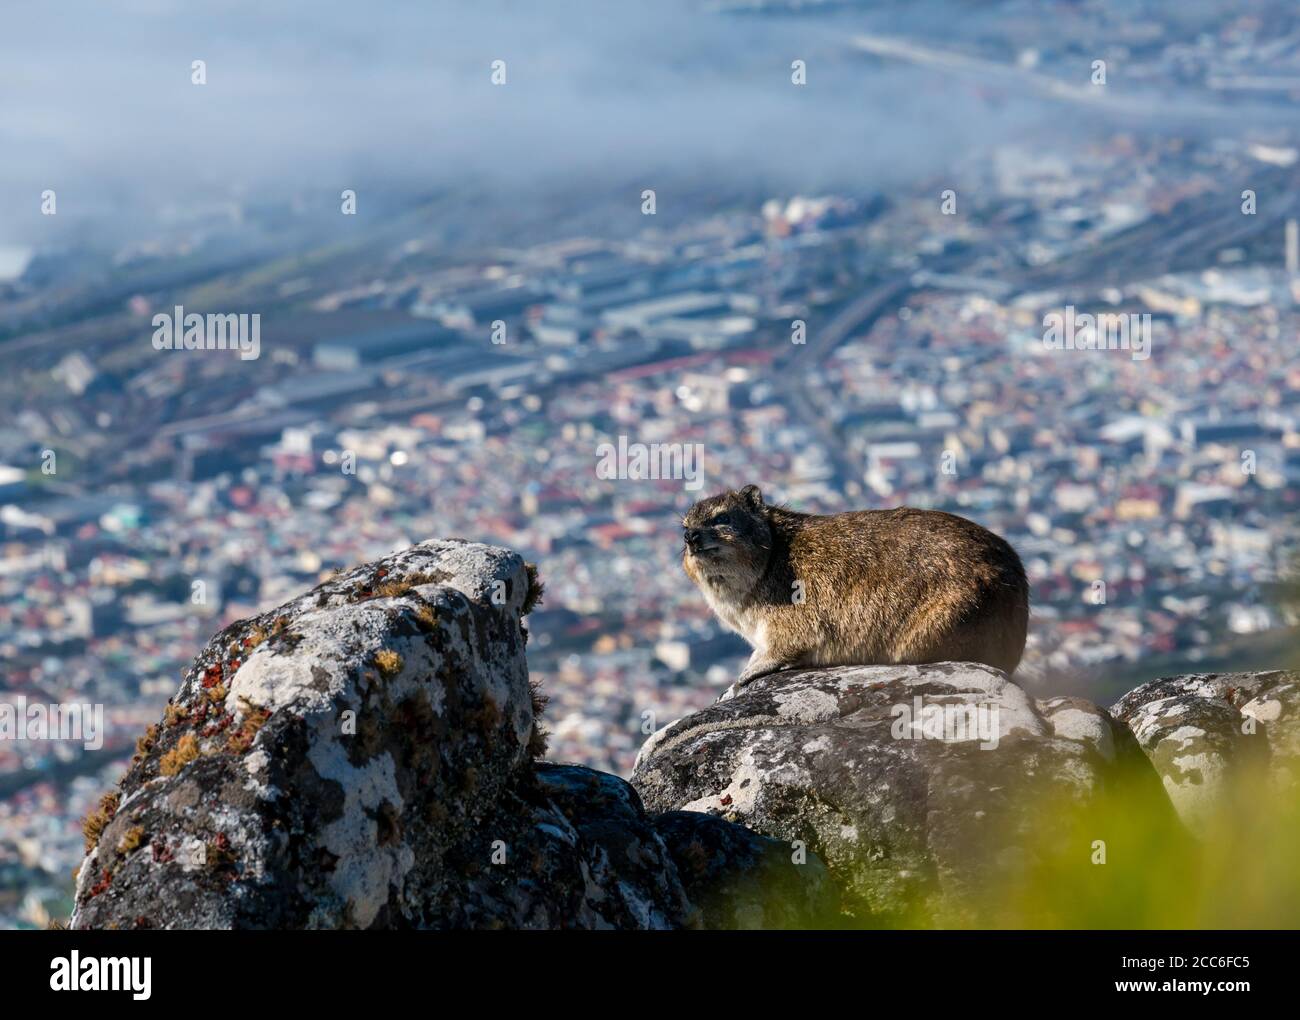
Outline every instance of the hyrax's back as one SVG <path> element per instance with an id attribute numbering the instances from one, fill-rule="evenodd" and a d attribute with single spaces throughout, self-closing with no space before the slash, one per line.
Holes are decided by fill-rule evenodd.
<path id="1" fill-rule="evenodd" d="M 800 518 L 789 534 L 791 567 L 806 578 L 805 597 L 815 611 L 810 618 L 821 632 L 808 644 L 818 665 L 862 663 L 920 663 L 942 661 L 977 661 L 1011 673 L 1018 665 L 1025 645 L 1028 619 L 1028 584 L 1019 557 L 1005 540 L 971 521 L 943 512 L 901 508 L 887 511 L 865 511 Z"/>

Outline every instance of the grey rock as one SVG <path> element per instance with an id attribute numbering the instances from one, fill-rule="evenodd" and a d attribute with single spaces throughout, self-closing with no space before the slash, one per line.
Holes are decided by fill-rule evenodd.
<path id="1" fill-rule="evenodd" d="M 123 779 L 116 813 L 80 869 L 73 926 L 258 927 L 394 927 L 424 919 L 455 877 L 444 866 L 444 857 L 481 826 L 518 772 L 527 765 L 534 724 L 521 618 L 531 583 L 523 559 L 506 550 L 456 541 L 434 541 L 357 568 L 266 614 L 240 622 L 215 636 L 188 671 L 164 718 Z"/>
<path id="2" fill-rule="evenodd" d="M 524 618 L 541 593 L 532 569 L 511 551 L 455 540 L 437 539 L 349 571 L 274 610 L 225 629 L 196 657 L 158 726 L 152 727 L 96 826 L 76 889 L 74 928 L 778 928 L 913 924 L 998 924 L 1019 919 L 1008 891 L 1047 875 L 1049 915 L 1056 895 L 1119 899 L 1136 878 L 1119 864 L 1099 870 L 1087 864 L 1090 848 L 1116 834 L 1119 861 L 1141 862 L 1184 836 L 1170 801 L 1192 826 L 1229 793 L 1231 776 L 1255 760 L 1294 795 L 1300 746 L 1300 677 L 1283 672 L 1179 677 L 1142 685 L 1108 712 L 1080 698 L 1034 699 L 995 669 L 968 663 L 802 670 L 766 676 L 653 735 L 639 755 L 632 783 L 582 767 L 541 762 L 540 702 L 527 679 Z M 1143 820 L 1144 853 L 1114 821 L 1115 805 Z"/>
<path id="3" fill-rule="evenodd" d="M 706 924 L 706 913 L 689 898 L 672 851 L 630 785 L 612 775 L 534 760 L 543 747 L 526 667 L 523 617 L 540 593 L 531 569 L 510 551 L 453 540 L 428 542 L 347 572 L 271 612 L 237 623 L 214 637 L 187 672 L 162 721 L 145 736 L 78 876 L 73 928 L 683 928 Z M 728 874 L 766 873 L 752 840 L 733 833 L 737 856 Z M 724 922 L 751 915 L 759 896 L 749 889 L 735 911 L 711 897 L 707 914 Z M 766 917 L 785 917 L 769 896 Z M 816 860 L 798 875 L 815 881 Z M 803 894 L 799 880 L 782 887 Z"/>
<path id="4" fill-rule="evenodd" d="M 1239 782 L 1249 782 L 1254 770 L 1266 768 L 1282 791 L 1294 791 L 1300 776 L 1300 675 L 1286 670 L 1248 673 L 1194 674 L 1156 679 L 1133 689 L 1110 709 L 1114 717 L 1128 726 L 1151 761 L 1179 815 L 1193 831 L 1201 831 L 1221 809 Z"/>
<path id="5" fill-rule="evenodd" d="M 699 912 L 688 899 L 671 856 L 630 786 L 619 778 L 582 767 L 542 763 L 519 780 L 498 803 L 494 814 L 456 850 L 447 870 L 460 878 L 446 887 L 436 909 L 420 920 L 420 927 L 444 928 L 575 929 L 673 929 L 698 925 Z"/>
<path id="6" fill-rule="evenodd" d="M 707 929 L 819 929 L 841 926 L 840 894 L 824 863 L 805 848 L 765 837 L 719 817 L 697 812 L 673 811 L 656 815 L 652 822 L 669 849 L 690 900 L 702 910 L 702 924 Z"/>
<path id="7" fill-rule="evenodd" d="M 1042 806 L 1064 804 L 1103 811 L 1107 793 L 1135 795 L 1177 827 L 1151 770 L 1130 734 L 1101 708 L 1076 698 L 1037 702 L 997 670 L 974 663 L 943 663 L 923 666 L 842 667 L 777 673 L 728 692 L 717 703 L 657 732 L 641 750 L 632 780 L 650 811 L 702 811 L 787 843 L 801 840 L 825 861 L 842 893 L 852 924 L 966 924 L 995 922 L 1001 888 L 1046 853 L 1087 861 L 1087 848 L 1070 829 L 1042 833 Z M 984 732 L 956 728 L 974 709 L 983 709 Z M 1092 819 L 1103 834 L 1105 818 Z"/>

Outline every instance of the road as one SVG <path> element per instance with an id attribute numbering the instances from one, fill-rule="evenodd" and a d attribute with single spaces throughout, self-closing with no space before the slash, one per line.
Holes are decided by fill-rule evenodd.
<path id="1" fill-rule="evenodd" d="M 880 317 L 899 305 L 913 289 L 908 278 L 895 278 L 875 286 L 840 310 L 823 329 L 809 328 L 805 345 L 792 345 L 791 351 L 773 367 L 775 376 L 788 384 L 783 397 L 791 412 L 818 436 L 835 470 L 837 486 L 848 496 L 857 495 L 848 485 L 861 486 L 866 466 L 853 457 L 843 437 L 831 422 L 828 414 L 819 409 L 821 394 L 811 381 L 812 375 L 831 353 L 851 336 L 869 330 Z"/>
<path id="2" fill-rule="evenodd" d="M 853 49 L 882 58 L 896 60 L 949 73 L 981 78 L 1001 83 L 1016 92 L 1034 92 L 1046 98 L 1075 104 L 1100 111 L 1132 116 L 1238 122 L 1245 117 L 1283 122 L 1293 117 L 1292 113 L 1278 105 L 1253 103 L 1249 108 L 1206 101 L 1178 99 L 1146 91 L 1140 93 L 1128 92 L 1119 78 L 1104 84 L 1092 84 L 1090 63 L 1081 66 L 1085 77 L 1073 82 L 1026 68 L 958 52 L 939 49 L 901 38 L 865 34 L 856 36 L 849 42 Z"/>

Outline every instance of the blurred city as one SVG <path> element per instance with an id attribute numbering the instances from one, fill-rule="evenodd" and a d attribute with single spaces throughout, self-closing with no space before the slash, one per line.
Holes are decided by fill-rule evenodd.
<path id="1" fill-rule="evenodd" d="M 1003 136 L 895 179 L 796 190 L 778 177 L 712 179 L 677 167 L 590 184 L 577 174 L 513 205 L 474 179 L 371 205 L 366 188 L 327 180 L 314 192 L 238 198 L 137 223 L 120 245 L 77 229 L 45 242 L 28 230 L 0 236 L 0 702 L 103 704 L 105 745 L 0 740 L 0 926 L 41 926 L 68 909 L 71 870 L 82 857 L 81 817 L 118 777 L 139 733 L 156 721 L 192 657 L 219 628 L 297 595 L 337 570 L 436 535 L 507 545 L 539 565 L 545 601 L 528 619 L 530 668 L 549 696 L 550 757 L 627 774 L 647 733 L 717 698 L 749 654 L 742 639 L 722 632 L 680 567 L 680 515 L 699 496 L 755 481 L 769 498 L 812 513 L 908 504 L 960 513 L 1005 535 L 1023 556 L 1034 594 L 1029 645 L 1019 677 L 1034 693 L 1079 693 L 1103 703 L 1133 681 L 1179 670 L 1284 665 L 1300 615 L 1284 598 L 1300 539 L 1300 133 L 1291 113 L 1300 94 L 1300 17 L 1282 2 L 1161 14 L 1153 4 L 999 4 L 970 36 L 895 38 L 851 4 L 797 10 L 759 2 L 695 7 L 692 16 L 723 24 L 811 22 L 838 76 L 908 73 L 995 107 L 1024 92 L 1059 118 L 1087 117 L 1068 147 Z M 260 352 L 156 349 L 154 315 L 186 312 L 260 315 Z M 1044 341 L 1047 319 L 1065 311 L 1148 317 L 1147 351 L 1054 349 Z M 626 443 L 700 444 L 704 482 L 598 475 L 599 446 Z M 1108 58 L 1112 84 L 1096 81 L 1092 60 Z M 3 200 L 39 208 L 41 189 Z M 791 79 L 792 51 L 773 73 Z"/>

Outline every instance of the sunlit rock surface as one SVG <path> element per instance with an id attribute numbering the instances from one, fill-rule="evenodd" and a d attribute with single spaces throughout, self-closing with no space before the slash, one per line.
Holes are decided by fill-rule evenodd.
<path id="1" fill-rule="evenodd" d="M 659 731 L 640 751 L 632 782 L 650 809 L 708 813 L 788 843 L 797 842 L 822 856 L 843 893 L 843 908 L 856 924 L 968 924 L 996 922 L 999 910 L 1013 906 L 998 890 L 1007 888 L 1041 857 L 1088 862 L 1088 834 L 1061 827 L 1052 813 L 1063 805 L 1073 818 L 1095 821 L 1101 838 L 1111 795 L 1146 804 L 1176 825 L 1154 774 L 1130 734 L 1102 709 L 1078 698 L 1036 700 L 995 669 L 970 662 L 916 666 L 843 667 L 776 673 L 725 695 L 717 703 Z"/>
<path id="2" fill-rule="evenodd" d="M 1113 716 L 1128 726 L 1151 761 L 1180 816 L 1195 831 L 1221 811 L 1223 798 L 1232 796 L 1233 783 L 1257 765 L 1279 785 L 1279 795 L 1293 794 L 1300 777 L 1300 675 L 1285 670 L 1249 673 L 1193 674 L 1159 679 L 1141 685 L 1121 698 L 1111 709 Z"/>

